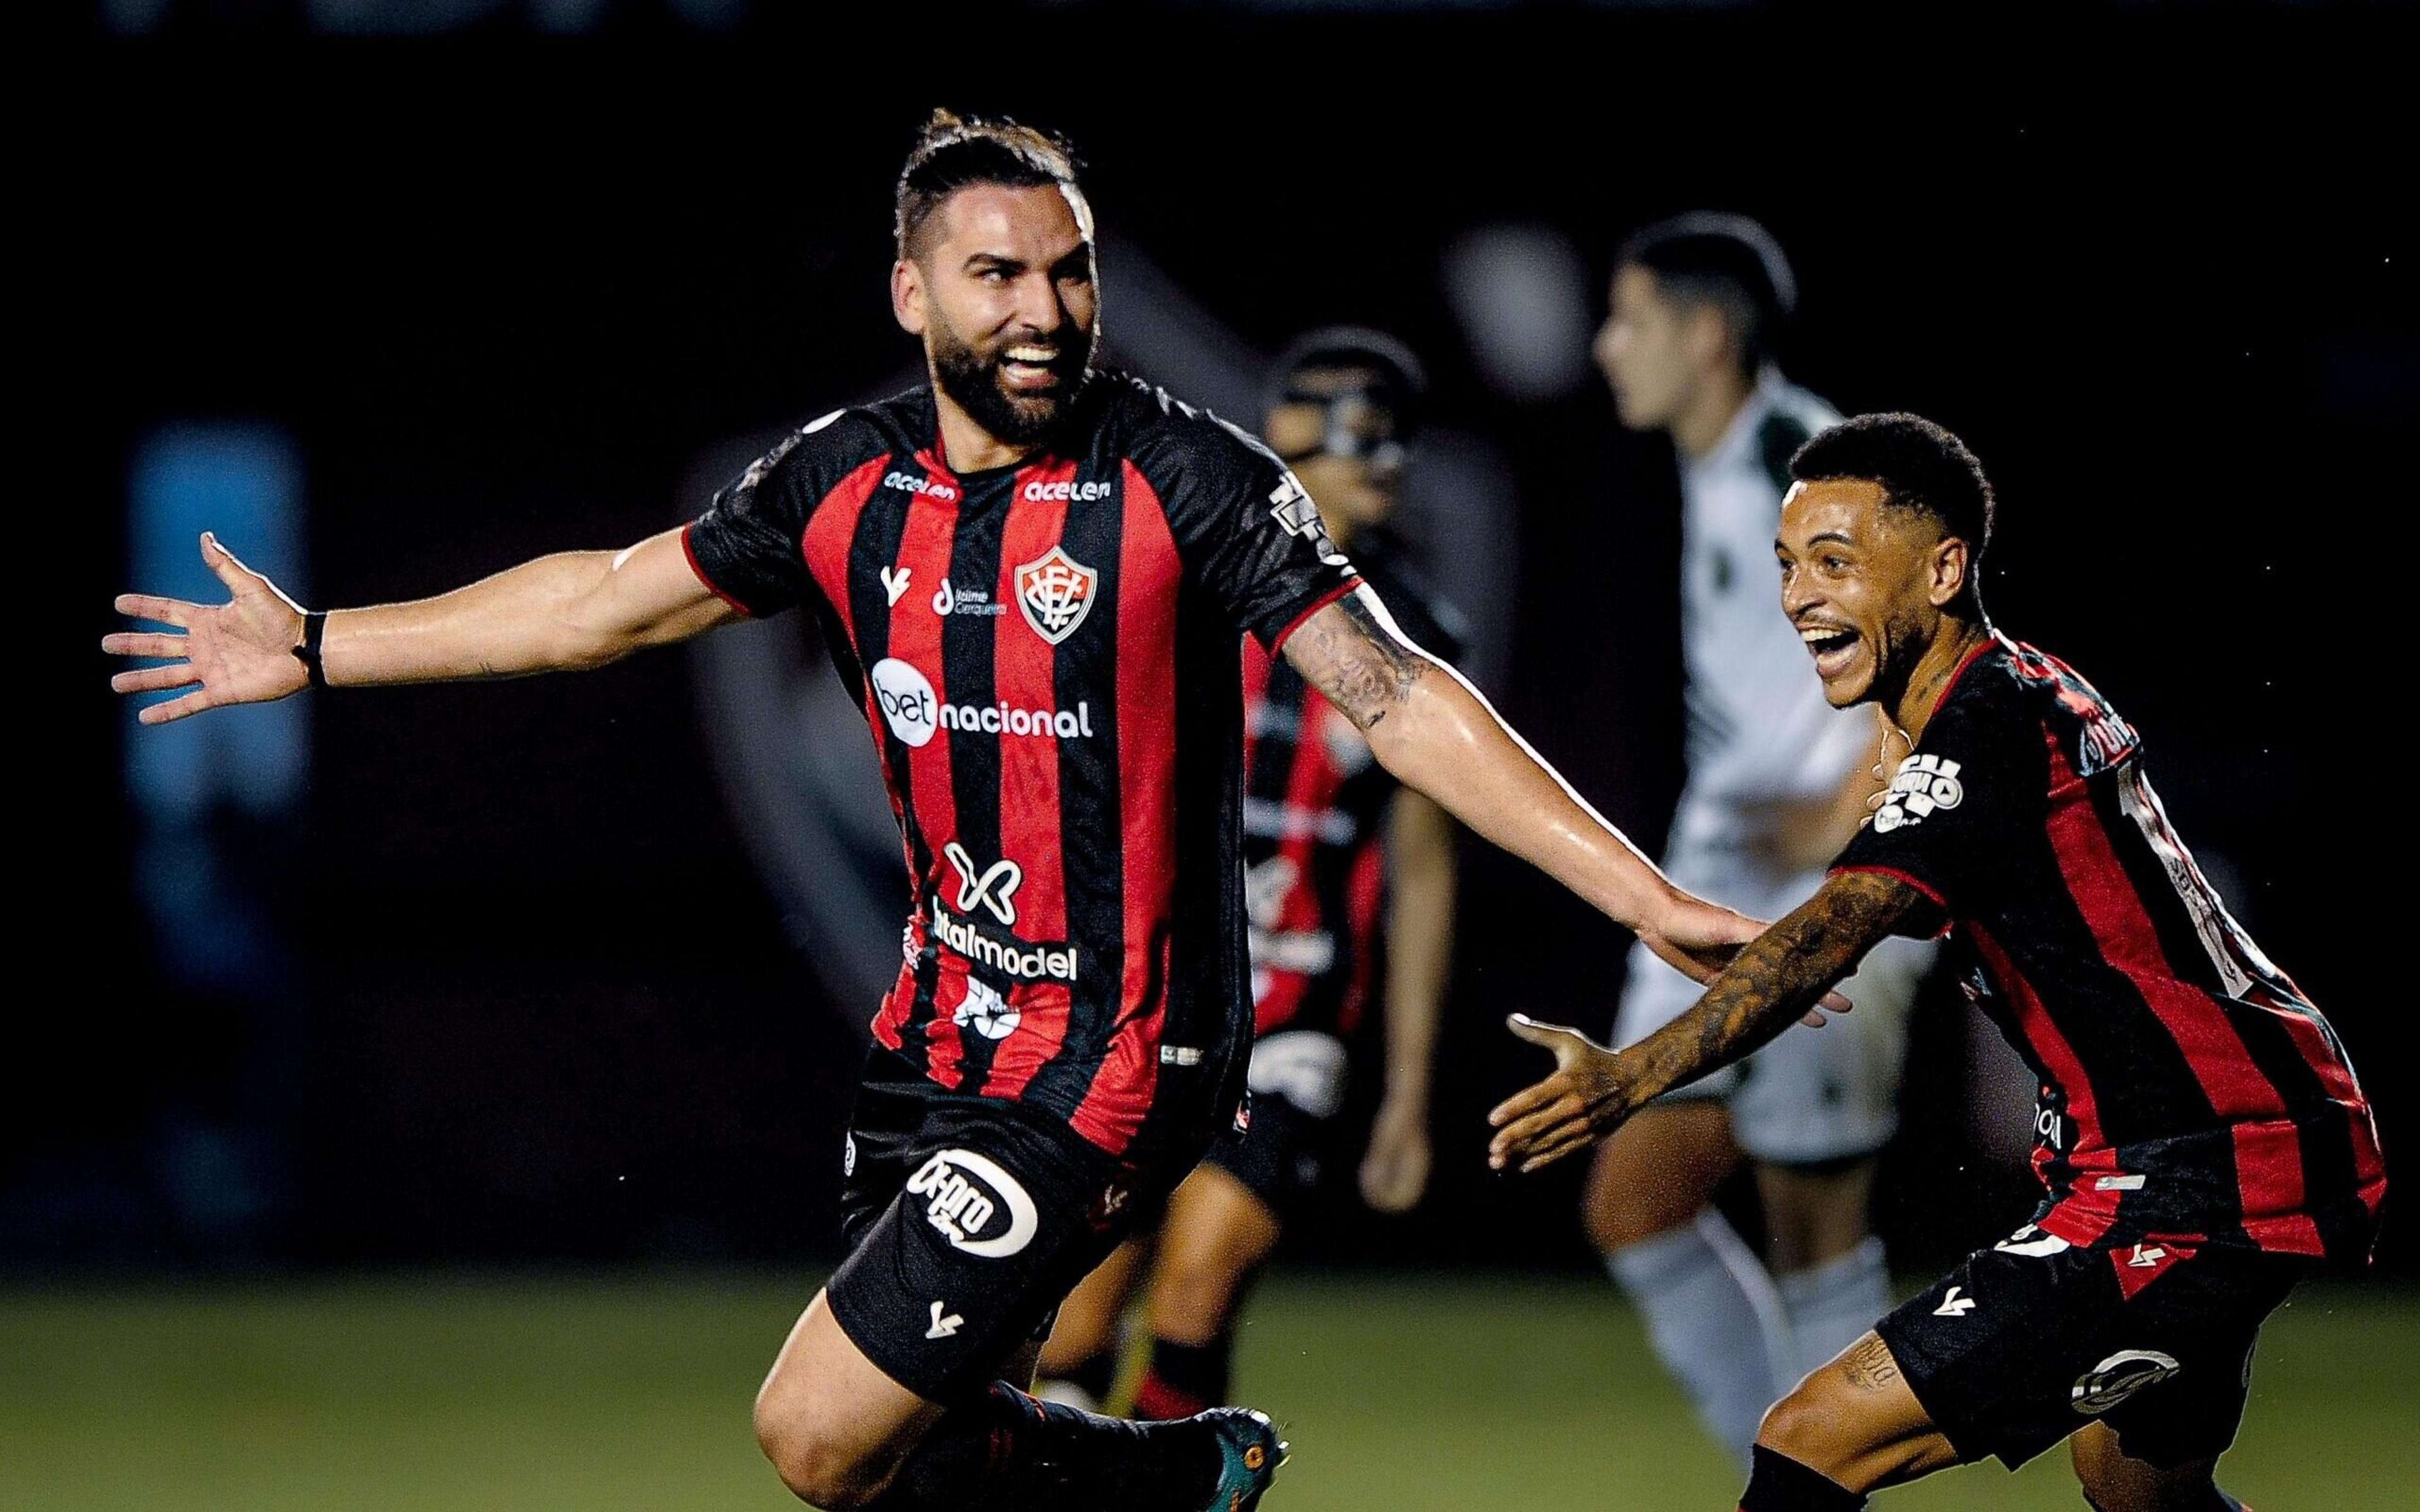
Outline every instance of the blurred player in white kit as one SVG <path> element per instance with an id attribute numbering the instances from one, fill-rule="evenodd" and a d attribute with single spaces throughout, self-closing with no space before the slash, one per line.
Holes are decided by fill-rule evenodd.
<path id="1" fill-rule="evenodd" d="M 1756 917 L 1780 918 L 1812 895 L 1878 788 L 1884 728 L 1871 709 L 1833 710 L 1778 600 L 1773 548 L 1792 453 L 1839 416 L 1823 400 L 1786 380 L 1773 360 L 1776 338 L 1795 305 L 1794 278 L 1773 238 L 1745 217 L 1699 212 L 1646 227 L 1621 248 L 1595 354 L 1626 426 L 1668 433 L 1679 454 L 1683 507 L 1683 628 L 1686 678 L 1688 773 L 1662 863 L 1676 884 Z M 1642 1112 L 1599 1149 L 1583 1197 L 1583 1223 L 1614 1279 L 1641 1309 L 1656 1353 L 1688 1391 L 1708 1428 L 1744 1465 L 1765 1409 L 1870 1327 L 1891 1305 L 1882 1242 L 1869 1232 L 1869 1199 L 1876 1156 L 1895 1132 L 1907 1012 L 1931 955 L 1930 945 L 1896 939 L 1873 953 L 1843 989 L 1856 1011 L 1783 1035 L 1744 1063 L 1683 1088 Z M 1642 949 L 1633 951 L 1611 1042 L 1633 1044 L 1691 1007 L 1700 987 Z M 1752 1166 L 1769 1241 L 1760 1258 L 1710 1200 L 1743 1159 Z"/>

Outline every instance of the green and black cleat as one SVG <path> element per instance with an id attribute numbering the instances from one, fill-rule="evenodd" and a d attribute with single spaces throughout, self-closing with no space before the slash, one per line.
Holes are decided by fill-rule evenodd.
<path id="1" fill-rule="evenodd" d="M 1221 1461 L 1218 1480 L 1203 1512 L 1253 1512 L 1269 1486 L 1278 1468 L 1287 1460 L 1289 1448 L 1267 1415 L 1252 1409 L 1227 1407 L 1204 1412 L 1219 1448 Z"/>

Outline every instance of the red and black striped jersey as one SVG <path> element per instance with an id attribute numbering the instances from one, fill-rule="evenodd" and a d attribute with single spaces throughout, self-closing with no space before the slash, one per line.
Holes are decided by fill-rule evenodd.
<path id="1" fill-rule="evenodd" d="M 1375 760 L 1366 740 L 1342 712 L 1315 694 L 1293 666 L 1249 644 L 1244 655 L 1247 730 L 1243 833 L 1255 1024 L 1261 1036 L 1284 1028 L 1306 1028 L 1343 1036 L 1358 1027 L 1376 972 L 1375 949 L 1385 892 L 1385 825 L 1398 783 Z M 1459 615 L 1424 590 L 1386 547 L 1356 542 L 1356 563 L 1410 641 L 1450 664 L 1463 655 Z"/>
<path id="2" fill-rule="evenodd" d="M 1194 1142 L 1232 1116 L 1250 1037 L 1239 821 L 1242 633 L 1274 649 L 1299 622 L 1358 581 L 1296 481 L 1270 453 L 1232 426 L 1133 378 L 1097 374 L 1076 401 L 1058 442 L 1016 467 L 957 474 L 942 459 L 933 394 L 924 389 L 815 420 L 749 468 L 684 533 L 692 564 L 713 591 L 752 616 L 805 604 L 870 724 L 903 840 L 911 889 L 903 970 L 874 1020 L 874 1037 L 946 1088 L 1032 1103 L 1113 1154 Z"/>
<path id="3" fill-rule="evenodd" d="M 2371 1111 L 2333 1026 L 2237 923 L 2173 829 L 2142 768 L 2138 735 L 2087 683 L 2054 657 L 1995 635 L 1962 663 L 1872 818 L 1843 854 L 1837 869 L 1887 872 L 1927 894 L 1966 953 L 1968 988 L 2032 1068 L 2040 1084 L 2034 1166 L 2049 1196 L 2036 1224 L 2071 1244 L 2230 1245 L 2361 1263 L 2374 1240 L 2386 1175 Z"/>

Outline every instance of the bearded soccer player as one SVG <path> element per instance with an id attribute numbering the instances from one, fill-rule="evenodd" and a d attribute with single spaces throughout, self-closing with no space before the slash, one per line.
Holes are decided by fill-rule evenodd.
<path id="1" fill-rule="evenodd" d="M 1983 613 L 1978 578 L 1994 505 L 1979 464 L 1956 437 L 1914 415 L 1868 415 L 1825 431 L 1795 454 L 1777 544 L 1784 604 L 1835 706 L 1874 701 L 1911 736 L 1912 753 L 1817 895 L 1742 952 L 1686 1014 L 1632 1049 L 1613 1053 L 1566 1029 L 1514 1020 L 1514 1032 L 1556 1052 L 1558 1072 L 1497 1107 L 1491 1164 L 1531 1170 L 1604 1137 L 1654 1096 L 1747 1055 L 1889 935 L 1947 933 L 1973 994 L 2040 1080 L 2034 1167 L 2047 1194 L 2028 1223 L 1896 1311 L 1785 1397 L 1762 1420 L 1744 1512 L 1855 1512 L 1870 1490 L 1993 1455 L 2012 1468 L 2066 1438 L 2086 1499 L 2101 1512 L 2213 1512 L 2241 1506 L 2216 1488 L 2213 1469 L 2240 1425 L 2259 1324 L 2306 1275 L 2367 1263 L 2386 1180 L 2371 1112 L 2332 1026 L 2234 920 L 2170 825 L 2146 776 L 2139 735 L 2083 678 L 2051 656 L 1997 634 Z"/>
<path id="2" fill-rule="evenodd" d="M 1266 1417 L 1238 1409 L 1135 1425 L 1036 1401 L 1020 1390 L 1055 1305 L 1234 1123 L 1251 1030 L 1239 845 L 1242 635 L 1250 634 L 1346 714 L 1388 770 L 1705 976 L 1759 926 L 1680 891 L 1531 755 L 1455 674 L 1402 640 L 1280 462 L 1239 432 L 1140 381 L 1093 371 L 1099 311 L 1092 217 L 1063 143 L 1019 126 L 936 114 L 912 151 L 896 189 L 892 313 L 924 347 L 929 386 L 810 423 L 744 471 L 697 520 L 624 549 L 545 556 L 435 599 L 307 613 L 206 534 L 202 551 L 233 597 L 218 607 L 129 594 L 120 610 L 182 632 L 113 634 L 104 649 L 169 664 L 118 674 L 120 691 L 188 690 L 141 711 L 147 724 L 297 691 L 589 669 L 740 619 L 804 607 L 866 716 L 898 819 L 912 891 L 900 975 L 879 1010 L 848 1140 L 842 1225 L 852 1252 L 798 1320 L 757 1396 L 758 1440 L 791 1490 L 824 1507 L 1029 1512 L 1242 1512 L 1258 1503 L 1283 1452 Z"/>
<path id="3" fill-rule="evenodd" d="M 1297 670 L 1247 643 L 1244 841 L 1255 1036 L 1248 1079 L 1252 1097 L 1249 1125 L 1219 1140 L 1177 1190 L 1157 1230 L 1128 1241 L 1070 1295 L 1040 1359 L 1044 1396 L 1093 1406 L 1107 1398 L 1121 1358 L 1121 1320 L 1134 1293 L 1144 1288 L 1149 1353 L 1130 1407 L 1137 1418 L 1176 1418 L 1227 1401 L 1236 1310 L 1286 1228 L 1319 1196 L 1344 1103 L 1348 1043 L 1365 1023 L 1373 981 L 1384 979 L 1385 1088 L 1359 1174 L 1363 1198 L 1380 1211 L 1404 1211 L 1419 1200 L 1428 1174 L 1427 1097 L 1451 937 L 1455 881 L 1451 824 L 1430 797 L 1401 788 L 1340 709 L 1313 696 Z M 1422 648 L 1450 657 L 1461 643 L 1456 614 L 1428 591 L 1388 532 L 1426 382 L 1416 356 L 1379 332 L 1337 326 L 1298 337 L 1275 363 L 1263 435 L 1316 499 L 1325 529 Z"/>

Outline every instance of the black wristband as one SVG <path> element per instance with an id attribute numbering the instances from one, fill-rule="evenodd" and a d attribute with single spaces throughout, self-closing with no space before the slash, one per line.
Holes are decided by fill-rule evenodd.
<path id="1" fill-rule="evenodd" d="M 292 649 L 292 655 L 305 666 L 309 687 L 323 690 L 328 687 L 322 664 L 321 646 L 327 616 L 326 611 L 304 611 L 302 640 Z"/>

